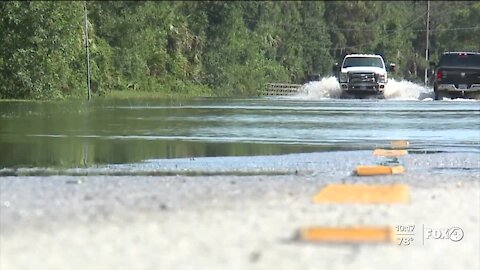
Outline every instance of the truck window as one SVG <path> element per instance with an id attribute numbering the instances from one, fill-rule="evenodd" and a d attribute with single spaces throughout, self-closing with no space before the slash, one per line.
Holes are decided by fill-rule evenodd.
<path id="1" fill-rule="evenodd" d="M 446 54 L 444 55 L 443 55 L 440 61 L 439 66 L 443 66 L 462 67 L 480 67 L 480 55 L 468 54 Z"/>
<path id="2" fill-rule="evenodd" d="M 381 58 L 375 57 L 350 57 L 346 58 L 343 64 L 343 68 L 353 67 L 362 66 L 375 67 L 384 68 L 383 62 L 382 62 Z"/>

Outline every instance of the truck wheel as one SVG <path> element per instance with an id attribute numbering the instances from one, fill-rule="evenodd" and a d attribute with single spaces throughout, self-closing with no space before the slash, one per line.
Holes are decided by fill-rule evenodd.
<path id="1" fill-rule="evenodd" d="M 451 98 L 449 94 L 445 92 L 439 91 L 434 90 L 434 94 L 435 100 L 443 100 L 443 98 Z"/>
<path id="2" fill-rule="evenodd" d="M 342 91 L 341 96 L 340 94 L 340 99 L 347 99 L 351 98 L 350 95 L 349 95 L 346 93 Z"/>
<path id="3" fill-rule="evenodd" d="M 477 93 L 471 93 L 467 95 L 466 93 L 465 97 L 471 99 L 480 100 L 480 92 L 475 92 Z"/>

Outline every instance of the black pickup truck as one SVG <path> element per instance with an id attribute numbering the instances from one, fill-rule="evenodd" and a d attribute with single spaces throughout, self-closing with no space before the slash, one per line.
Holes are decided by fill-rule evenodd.
<path id="1" fill-rule="evenodd" d="M 438 64 L 435 67 L 435 63 L 430 63 L 434 68 L 433 87 L 436 100 L 442 100 L 444 97 L 449 98 L 456 98 L 460 97 L 465 98 L 471 98 L 480 99 L 480 53 L 476 52 L 445 52 L 442 56 Z"/>

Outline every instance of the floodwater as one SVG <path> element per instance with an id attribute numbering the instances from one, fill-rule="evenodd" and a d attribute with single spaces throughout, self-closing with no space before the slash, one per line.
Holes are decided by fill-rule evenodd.
<path id="1" fill-rule="evenodd" d="M 325 85 L 311 85 L 301 96 L 229 99 L 219 98 L 198 98 L 186 100 L 107 100 L 98 98 L 90 102 L 0 102 L 0 168 L 29 168 L 33 167 L 74 168 L 101 165 L 138 163 L 146 160 L 205 157 L 273 155 L 329 151 L 364 150 L 388 146 L 391 139 L 403 139 L 411 141 L 411 151 L 428 152 L 480 152 L 480 102 L 469 100 L 455 100 L 433 101 L 427 91 L 420 91 L 409 84 L 404 84 L 405 98 L 392 90 L 386 100 L 341 100 L 334 97 L 335 90 L 327 90 Z"/>

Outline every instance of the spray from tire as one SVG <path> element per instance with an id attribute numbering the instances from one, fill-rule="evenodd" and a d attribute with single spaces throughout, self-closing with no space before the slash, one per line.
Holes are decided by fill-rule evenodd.
<path id="1" fill-rule="evenodd" d="M 433 98 L 433 89 L 428 87 L 404 80 L 396 80 L 390 78 L 385 87 L 385 99 L 402 100 L 428 100 Z M 309 99 L 317 99 L 340 98 L 341 90 L 337 78 L 332 76 L 323 78 L 319 81 L 312 81 L 303 85 L 300 89 L 298 97 Z"/>

